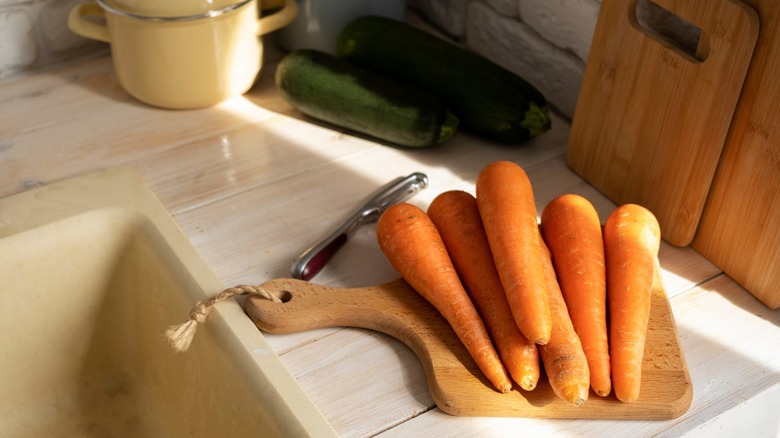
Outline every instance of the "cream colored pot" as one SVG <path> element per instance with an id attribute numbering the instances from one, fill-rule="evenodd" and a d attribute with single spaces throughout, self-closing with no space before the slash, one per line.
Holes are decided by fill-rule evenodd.
<path id="1" fill-rule="evenodd" d="M 260 36 L 285 26 L 293 20 L 298 10 L 296 0 L 286 0 L 281 8 L 268 16 L 260 17 L 259 0 L 246 0 L 191 15 L 173 15 L 169 13 L 154 15 L 127 10 L 103 0 L 78 4 L 71 11 L 68 22 L 69 28 L 75 33 L 85 37 L 110 43 L 117 80 L 129 94 L 141 101 L 159 107 L 175 109 L 187 109 L 210 106 L 232 97 L 245 93 L 253 84 L 262 66 L 262 41 Z"/>

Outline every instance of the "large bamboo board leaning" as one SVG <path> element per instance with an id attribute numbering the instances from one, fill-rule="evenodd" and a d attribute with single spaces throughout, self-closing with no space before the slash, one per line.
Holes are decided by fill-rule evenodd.
<path id="1" fill-rule="evenodd" d="M 410 347 L 419 359 L 425 371 L 431 397 L 440 409 L 452 415 L 469 416 L 660 420 L 676 418 L 687 410 L 692 400 L 692 384 L 678 340 L 676 325 L 662 283 L 657 279 L 653 292 L 651 315 L 646 346 L 640 397 L 636 402 L 628 404 L 619 401 L 612 395 L 603 399 L 592 392 L 586 404 L 574 407 L 555 396 L 544 376 L 533 391 L 526 392 L 516 386 L 509 394 L 502 394 L 492 388 L 443 317 L 402 279 L 382 285 L 358 288 L 335 288 L 293 279 L 275 279 L 260 285 L 262 289 L 283 299 L 280 304 L 252 295 L 245 302 L 246 312 L 258 328 L 269 333 L 289 333 L 325 327 L 348 326 L 375 330 L 394 337 Z"/>
<path id="2" fill-rule="evenodd" d="M 713 262 L 770 308 L 780 308 L 780 270 L 777 265 L 780 258 L 780 124 L 778 120 L 780 109 L 780 29 L 775 21 L 780 15 L 780 3 L 776 0 L 744 0 L 756 10 L 762 23 L 756 47 L 726 142 L 694 242 L 692 246 Z"/>

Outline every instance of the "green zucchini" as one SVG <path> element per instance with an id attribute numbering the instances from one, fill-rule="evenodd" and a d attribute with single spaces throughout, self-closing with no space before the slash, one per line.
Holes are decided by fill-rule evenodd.
<path id="1" fill-rule="evenodd" d="M 434 94 L 393 80 L 323 52 L 307 49 L 287 53 L 277 68 L 275 78 L 276 85 L 284 99 L 291 105 L 306 115 L 389 142 L 408 147 L 424 147 L 444 142 L 455 133 L 459 121 Z"/>
<path id="2" fill-rule="evenodd" d="M 339 37 L 336 55 L 351 62 L 410 85 L 429 90 L 438 95 L 459 120 L 462 128 L 490 139 L 506 143 L 519 143 L 550 130 L 551 122 L 546 100 L 541 92 L 521 77 L 475 53 L 464 49 L 403 22 L 383 17 L 368 16 L 355 19 L 343 29 Z"/>

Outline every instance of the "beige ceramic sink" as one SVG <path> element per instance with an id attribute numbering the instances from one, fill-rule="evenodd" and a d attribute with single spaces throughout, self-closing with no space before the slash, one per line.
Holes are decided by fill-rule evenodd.
<path id="1" fill-rule="evenodd" d="M 332 436 L 336 435 L 234 300 L 218 305 L 207 324 L 201 326 L 188 352 L 175 354 L 167 345 L 163 335 L 167 326 L 185 320 L 192 304 L 224 289 L 141 179 L 131 168 L 121 167 L 64 181 L 0 200 L 0 430 L 4 437 L 74 436 L 190 437 Z"/>

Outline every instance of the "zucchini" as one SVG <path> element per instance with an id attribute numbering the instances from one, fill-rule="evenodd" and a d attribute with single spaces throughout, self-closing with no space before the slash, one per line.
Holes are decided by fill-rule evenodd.
<path id="1" fill-rule="evenodd" d="M 414 86 L 434 92 L 459 119 L 462 128 L 490 139 L 506 143 L 519 143 L 539 135 L 550 129 L 551 122 L 546 100 L 541 92 L 521 77 L 475 53 L 464 49 L 403 22 L 379 16 L 366 16 L 354 20 L 343 29 L 339 37 L 336 55 L 349 61 Z"/>
<path id="2" fill-rule="evenodd" d="M 292 106 L 308 116 L 403 146 L 414 147 L 424 147 L 444 142 L 452 136 L 457 128 L 458 120 L 434 94 L 390 79 L 321 51 L 303 49 L 288 53 L 277 67 L 275 78 L 276 85 L 284 99 Z"/>

